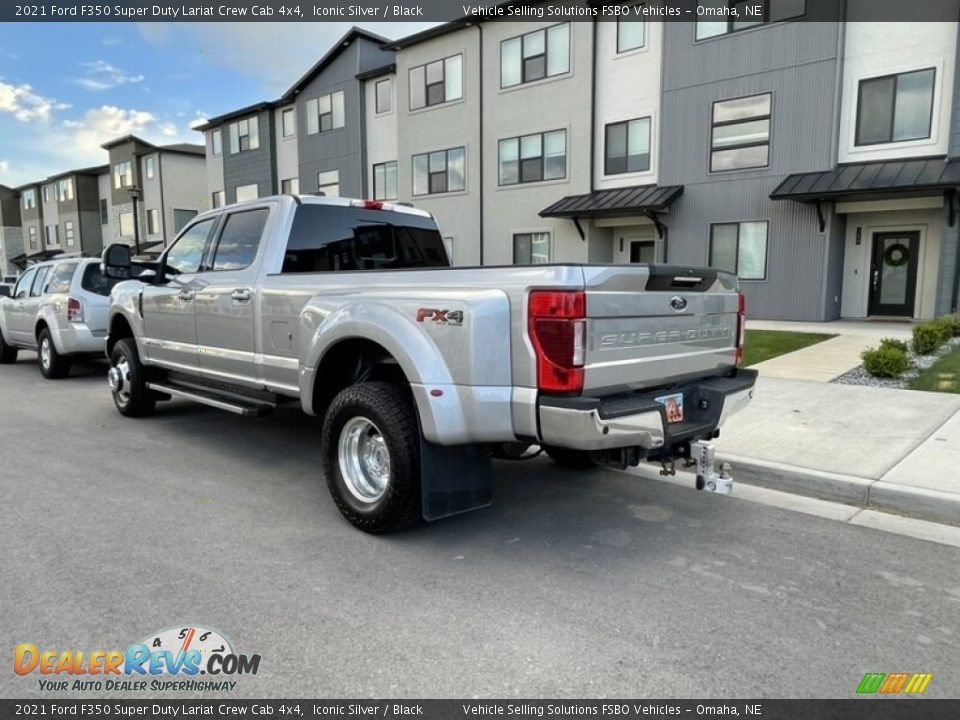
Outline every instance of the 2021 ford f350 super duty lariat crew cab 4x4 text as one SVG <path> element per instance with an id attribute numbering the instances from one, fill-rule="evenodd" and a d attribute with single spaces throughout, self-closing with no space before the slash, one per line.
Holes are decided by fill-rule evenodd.
<path id="1" fill-rule="evenodd" d="M 150 414 L 158 400 L 184 398 L 242 414 L 261 415 L 287 399 L 299 401 L 306 413 L 322 417 L 322 469 L 336 505 L 350 522 L 368 532 L 386 532 L 486 505 L 491 501 L 491 449 L 506 443 L 539 444 L 557 463 L 580 468 L 599 462 L 622 466 L 692 457 L 709 466 L 703 442 L 715 437 L 724 418 L 749 403 L 757 373 L 737 368 L 743 346 L 743 303 L 736 276 L 710 269 L 663 266 L 554 264 L 501 267 L 449 267 L 442 237 L 431 214 L 409 207 L 362 200 L 284 195 L 224 207 L 196 217 L 154 264 L 131 263 L 129 247 L 115 244 L 104 250 L 103 267 L 110 278 L 137 278 L 117 283 L 112 292 L 107 346 L 110 385 L 117 410 L 130 417 Z M 712 490 L 716 473 L 705 479 Z"/>

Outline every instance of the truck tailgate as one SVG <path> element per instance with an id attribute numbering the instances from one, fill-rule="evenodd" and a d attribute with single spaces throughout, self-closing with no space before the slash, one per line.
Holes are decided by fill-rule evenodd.
<path id="1" fill-rule="evenodd" d="M 659 387 L 686 379 L 720 374 L 735 366 L 739 315 L 738 281 L 733 275 L 705 268 L 654 266 L 585 267 L 587 334 L 583 393 L 604 393 Z"/>

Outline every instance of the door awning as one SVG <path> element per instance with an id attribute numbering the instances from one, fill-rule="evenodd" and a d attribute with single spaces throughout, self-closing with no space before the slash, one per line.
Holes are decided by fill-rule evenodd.
<path id="1" fill-rule="evenodd" d="M 956 191 L 960 186 L 960 160 L 948 160 L 942 157 L 932 158 L 880 161 L 839 165 L 830 170 L 789 175 L 770 195 L 771 200 L 792 200 L 800 202 L 847 199 L 880 199 L 896 197 L 912 197 Z"/>
<path id="2" fill-rule="evenodd" d="M 567 196 L 544 209 L 538 214 L 542 217 L 583 218 L 639 215 L 665 211 L 683 192 L 683 186 L 660 186 L 653 184 L 622 188 L 599 190 L 584 194 Z"/>

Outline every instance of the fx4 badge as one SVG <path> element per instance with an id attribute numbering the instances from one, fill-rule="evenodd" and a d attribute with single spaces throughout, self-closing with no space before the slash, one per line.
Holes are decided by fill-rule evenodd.
<path id="1" fill-rule="evenodd" d="M 455 310 L 428 308 L 419 308 L 417 311 L 417 322 L 423 323 L 427 321 L 431 321 L 437 324 L 455 326 L 462 326 L 465 313 L 461 310 Z"/>

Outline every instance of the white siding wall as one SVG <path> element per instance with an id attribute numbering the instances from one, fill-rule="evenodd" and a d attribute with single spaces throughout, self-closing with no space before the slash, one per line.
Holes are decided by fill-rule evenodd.
<path id="1" fill-rule="evenodd" d="M 277 170 L 277 188 L 278 192 L 282 190 L 282 181 L 299 177 L 299 162 L 297 148 L 297 135 L 305 129 L 295 126 L 295 134 L 288 137 L 283 137 L 283 111 L 289 109 L 294 110 L 294 104 L 275 109 L 275 139 Z"/>
<path id="2" fill-rule="evenodd" d="M 165 230 L 165 241 L 168 246 L 175 236 L 174 209 L 194 210 L 200 213 L 210 209 L 211 203 L 205 182 L 204 157 L 175 153 L 162 153 L 162 176 L 165 211 L 162 220 Z"/>
<path id="3" fill-rule="evenodd" d="M 110 219 L 113 215 L 112 208 L 112 194 L 111 175 L 109 170 L 98 176 L 98 222 L 101 222 L 99 207 L 99 202 L 105 199 L 107 201 L 108 213 L 107 217 L 108 221 L 106 224 L 100 224 L 103 248 L 115 241 L 115 236 L 110 224 Z"/>
<path id="4" fill-rule="evenodd" d="M 368 166 L 365 170 L 367 181 L 368 195 L 373 198 L 373 165 L 391 161 L 399 161 L 398 154 L 398 111 L 397 82 L 394 73 L 369 79 L 364 84 L 366 116 L 367 160 Z M 376 112 L 376 83 L 388 78 L 392 80 L 393 93 L 391 111 L 378 114 Z M 398 172 L 401 164 L 398 162 Z"/>

